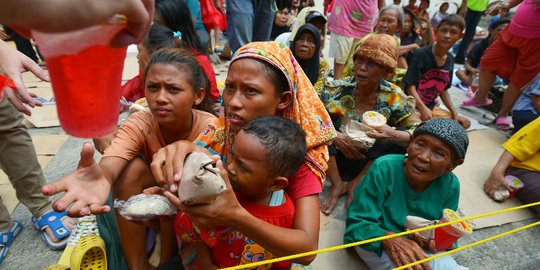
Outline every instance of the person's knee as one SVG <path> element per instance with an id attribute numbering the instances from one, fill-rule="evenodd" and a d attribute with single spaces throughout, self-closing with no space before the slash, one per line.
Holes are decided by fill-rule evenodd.
<path id="1" fill-rule="evenodd" d="M 149 169 L 147 164 L 143 160 L 139 158 L 134 158 L 128 165 L 112 185 L 112 189 L 114 194 L 119 194 L 130 193 L 135 188 L 142 191 L 146 184 L 145 179 L 149 177 Z"/>

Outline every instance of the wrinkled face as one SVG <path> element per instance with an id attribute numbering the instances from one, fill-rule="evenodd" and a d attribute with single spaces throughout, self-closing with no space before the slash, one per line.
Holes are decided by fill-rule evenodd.
<path id="1" fill-rule="evenodd" d="M 137 44 L 138 54 L 137 53 L 137 58 L 140 70 L 145 70 L 149 61 L 151 54 L 145 46 L 141 44 Z"/>
<path id="2" fill-rule="evenodd" d="M 408 33 L 412 31 L 413 23 L 411 16 L 407 13 L 405 13 L 404 18 L 403 32 L 406 33 Z"/>
<path id="3" fill-rule="evenodd" d="M 388 71 L 386 67 L 380 65 L 369 58 L 362 56 L 356 56 L 354 62 L 354 66 L 356 83 L 358 87 L 373 87 L 378 84 L 381 79 L 385 76 Z"/>
<path id="4" fill-rule="evenodd" d="M 253 199 L 260 199 L 256 197 L 265 196 L 271 191 L 271 187 L 273 183 L 272 178 L 269 174 L 270 173 L 266 156 L 267 150 L 261 143 L 259 139 L 252 134 L 248 134 L 241 130 L 237 135 L 233 144 L 231 154 L 228 158 L 226 168 L 230 182 L 234 190 Z"/>
<path id="5" fill-rule="evenodd" d="M 281 96 L 277 94 L 278 92 L 275 85 L 267 78 L 265 68 L 259 60 L 247 58 L 243 58 L 235 61 L 230 65 L 224 87 L 223 96 L 226 118 L 228 119 L 232 129 L 236 132 L 241 130 L 245 124 L 259 116 L 277 115 L 278 107 L 281 101 Z"/>
<path id="6" fill-rule="evenodd" d="M 149 109 L 157 120 L 160 126 L 171 128 L 175 128 L 179 123 L 186 121 L 190 117 L 192 107 L 196 104 L 200 103 L 204 97 L 205 90 L 199 90 L 195 92 L 186 73 L 179 69 L 175 65 L 158 63 L 152 65 L 148 70 L 145 82 L 145 93 Z"/>
<path id="7" fill-rule="evenodd" d="M 439 26 L 440 27 L 436 30 L 437 44 L 438 44 L 445 48 L 449 48 L 451 47 L 461 38 L 462 34 L 462 29 L 459 27 L 454 25 L 444 24 Z"/>
<path id="8" fill-rule="evenodd" d="M 453 151 L 451 147 L 439 139 L 431 135 L 421 134 L 413 138 L 407 149 L 408 156 L 405 160 L 404 169 L 406 178 L 408 179 L 410 183 L 428 183 L 443 175 L 443 174 L 451 172 L 456 166 L 453 161 L 454 157 Z"/>
<path id="9" fill-rule="evenodd" d="M 399 14 L 397 10 L 393 9 L 386 9 L 381 15 L 377 23 L 377 32 L 383 34 L 394 35 L 400 26 L 398 18 L 399 18 Z"/>
<path id="10" fill-rule="evenodd" d="M 316 47 L 316 41 L 314 36 L 311 32 L 307 31 L 303 31 L 295 42 L 295 52 L 296 56 L 303 60 L 308 60 L 312 58 L 315 53 Z"/>
<path id="11" fill-rule="evenodd" d="M 278 26 L 282 27 L 287 26 L 288 21 L 290 16 L 288 8 L 283 8 L 285 9 L 280 10 L 276 13 L 275 20 L 275 24 Z"/>

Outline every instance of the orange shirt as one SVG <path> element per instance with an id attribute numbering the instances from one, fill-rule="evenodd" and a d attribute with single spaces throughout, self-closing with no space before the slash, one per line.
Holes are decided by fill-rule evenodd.
<path id="1" fill-rule="evenodd" d="M 166 145 L 157 122 L 150 111 L 146 110 L 134 113 L 127 118 L 121 125 L 115 138 L 104 152 L 103 157 L 118 157 L 130 161 L 140 153 L 144 153 L 144 159 L 149 164 L 152 160 L 153 154 Z M 211 114 L 206 112 L 193 109 L 193 126 L 191 132 L 186 140 L 194 141 L 197 137 L 208 125 L 213 123 L 217 118 Z"/>

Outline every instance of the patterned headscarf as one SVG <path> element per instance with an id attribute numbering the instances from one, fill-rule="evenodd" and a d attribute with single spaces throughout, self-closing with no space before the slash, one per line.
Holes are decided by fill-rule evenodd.
<path id="1" fill-rule="evenodd" d="M 285 109 L 280 111 L 280 116 L 290 119 L 300 125 L 306 133 L 306 140 L 308 149 L 306 157 L 306 164 L 319 178 L 323 182 L 325 178 L 325 173 L 329 156 L 327 147 L 337 135 L 330 117 L 311 83 L 302 70 L 289 48 L 275 42 L 254 42 L 243 46 L 234 55 L 231 64 L 238 59 L 249 58 L 260 60 L 270 64 L 282 72 L 286 77 L 293 95 L 291 104 Z M 234 138 L 234 133 L 223 114 L 213 126 L 206 129 L 197 140 L 197 144 L 212 150 L 226 158 L 229 154 Z"/>
<path id="2" fill-rule="evenodd" d="M 417 127 L 413 134 L 414 138 L 415 137 L 421 134 L 426 134 L 431 135 L 441 140 L 453 149 L 457 159 L 464 159 L 468 147 L 469 141 L 468 136 L 465 129 L 455 121 L 451 119 L 441 118 L 435 118 L 422 123 L 419 127 Z"/>

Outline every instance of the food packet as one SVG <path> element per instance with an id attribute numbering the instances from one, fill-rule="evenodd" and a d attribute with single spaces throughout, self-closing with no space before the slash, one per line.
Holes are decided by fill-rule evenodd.
<path id="1" fill-rule="evenodd" d="M 217 197 L 223 192 L 226 191 L 226 185 L 225 183 L 219 174 L 219 169 L 212 166 L 213 160 L 205 154 L 198 152 L 193 152 L 185 159 L 182 176 L 178 189 L 178 194 L 181 201 L 184 205 L 210 204 L 214 202 Z"/>
<path id="2" fill-rule="evenodd" d="M 354 141 L 357 146 L 363 149 L 368 149 L 372 147 L 376 140 L 376 139 L 368 136 L 366 132 L 373 129 L 365 125 L 354 120 L 350 120 L 345 127 L 344 133 Z"/>
<path id="3" fill-rule="evenodd" d="M 167 216 L 176 215 L 178 211 L 174 205 L 168 201 L 168 200 L 165 196 L 154 194 L 139 194 L 130 197 L 127 201 L 119 200 L 114 200 L 114 208 L 117 208 L 121 216 L 128 220 L 144 220 L 153 219 L 162 216 Z"/>

